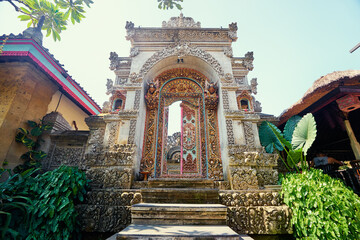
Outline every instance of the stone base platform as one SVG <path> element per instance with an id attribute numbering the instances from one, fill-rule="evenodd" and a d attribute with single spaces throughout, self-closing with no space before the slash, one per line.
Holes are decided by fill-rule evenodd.
<path id="1" fill-rule="evenodd" d="M 133 224 L 146 224 L 157 225 L 157 224 L 164 225 L 162 224 L 171 225 L 226 225 L 227 207 L 223 205 L 219 204 L 185 204 L 163 203 L 142 203 L 133 205 L 131 209 L 132 221 Z"/>
<path id="2" fill-rule="evenodd" d="M 145 225 L 131 224 L 126 228 L 122 231 L 118 233 L 107 239 L 108 240 L 138 239 L 145 240 L 191 240 L 195 239 L 212 240 L 252 240 L 254 239 L 246 235 L 240 235 L 235 232 L 227 226 L 208 225 L 204 226 L 200 225 Z"/>
<path id="3" fill-rule="evenodd" d="M 141 189 L 141 193 L 143 202 L 148 203 L 187 203 L 208 204 L 219 204 L 219 190 L 215 189 L 211 189 L 181 188 L 152 188 L 150 189 Z"/>
<path id="4" fill-rule="evenodd" d="M 148 182 L 148 187 L 151 188 L 194 188 L 209 189 L 213 189 L 214 187 L 214 182 L 213 180 L 203 179 L 196 179 L 188 178 L 190 179 L 176 178 L 159 178 L 155 179 L 149 179 Z"/>

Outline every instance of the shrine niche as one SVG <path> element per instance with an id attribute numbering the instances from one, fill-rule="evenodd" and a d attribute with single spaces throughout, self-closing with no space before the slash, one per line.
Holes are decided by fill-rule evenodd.
<path id="1" fill-rule="evenodd" d="M 217 109 L 218 97 L 213 84 L 202 74 L 192 69 L 172 69 L 161 74 L 157 77 L 148 85 L 148 89 L 145 96 L 147 113 L 146 116 L 143 155 L 140 167 L 141 172 L 150 172 L 152 177 L 159 178 L 210 178 L 219 180 L 223 178 L 222 167 L 218 135 L 217 118 Z M 176 102 L 180 102 L 181 120 L 181 125 L 178 143 L 176 146 L 169 146 L 168 125 L 169 127 L 169 106 Z"/>
<path id="2" fill-rule="evenodd" d="M 110 99 L 111 107 L 111 112 L 117 112 L 123 109 L 124 109 L 126 97 L 126 91 L 125 93 L 120 91 L 116 91 L 111 97 Z"/>
<path id="3" fill-rule="evenodd" d="M 237 97 L 237 102 L 239 110 L 241 110 L 245 112 L 250 112 L 254 111 L 253 109 L 252 98 L 251 94 L 247 91 L 242 91 Z"/>

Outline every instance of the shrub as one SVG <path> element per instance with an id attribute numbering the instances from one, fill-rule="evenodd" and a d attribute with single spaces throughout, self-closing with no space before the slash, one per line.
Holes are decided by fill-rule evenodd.
<path id="1" fill-rule="evenodd" d="M 12 174 L 9 170 L 9 176 L 6 181 L 0 183 L 0 239 L 25 239 L 29 240 L 36 239 L 54 239 L 59 240 L 80 238 L 79 227 L 76 220 L 77 214 L 75 210 L 75 201 L 82 201 L 88 184 L 85 174 L 76 168 L 66 166 L 62 166 L 54 170 L 33 176 L 37 170 L 30 169 L 22 173 Z"/>
<path id="2" fill-rule="evenodd" d="M 289 174 L 283 179 L 282 192 L 285 204 L 292 210 L 292 217 L 291 222 L 294 227 L 294 233 L 297 238 L 304 239 L 340 239 L 355 240 L 360 239 L 360 199 L 353 191 L 349 189 L 339 180 L 333 179 L 327 175 L 323 174 L 321 170 L 312 169 L 299 174 Z"/>

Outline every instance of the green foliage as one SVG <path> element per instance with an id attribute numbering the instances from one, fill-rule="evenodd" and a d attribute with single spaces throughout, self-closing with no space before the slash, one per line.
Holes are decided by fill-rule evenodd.
<path id="1" fill-rule="evenodd" d="M 334 179 L 325 174 L 320 170 L 312 169 L 299 174 L 289 174 L 283 179 L 282 186 L 282 193 L 285 203 L 292 211 L 292 217 L 291 222 L 294 227 L 294 233 L 297 238 L 302 239 L 344 239 L 351 240 L 360 239 L 360 198 L 351 190 L 346 187 L 340 180 Z"/>
<path id="2" fill-rule="evenodd" d="M 263 121 L 259 128 L 259 135 L 261 143 L 265 148 L 266 152 L 271 153 L 273 153 L 275 148 L 280 151 L 284 149 L 282 144 L 279 139 L 275 133 L 279 133 L 281 134 L 280 130 L 274 125 L 267 121 Z"/>
<path id="3" fill-rule="evenodd" d="M 0 233 L 1 239 L 74 239 L 79 236 L 79 227 L 76 220 L 77 215 L 74 205 L 76 201 L 83 201 L 88 183 L 84 173 L 75 168 L 62 166 L 57 169 L 35 176 L 36 170 L 30 169 L 20 174 L 12 174 L 9 170 L 5 171 L 3 169 L 3 174 L 9 174 L 7 180 L 0 183 Z"/>
<path id="4" fill-rule="evenodd" d="M 21 143 L 29 150 L 20 157 L 25 161 L 24 164 L 17 166 L 14 170 L 14 172 L 21 172 L 31 168 L 39 168 L 41 165 L 41 160 L 45 158 L 47 155 L 46 153 L 38 149 L 42 140 L 41 136 L 44 131 L 52 129 L 52 124 L 46 123 L 42 120 L 38 123 L 32 121 L 28 121 L 27 123 L 31 129 L 30 131 L 24 128 L 19 128 L 19 131 L 15 137 L 15 141 Z"/>
<path id="5" fill-rule="evenodd" d="M 306 155 L 308 150 L 311 146 L 312 144 L 315 140 L 317 131 L 316 128 L 316 123 L 314 118 L 312 114 L 308 113 L 299 121 L 295 129 L 294 130 L 292 140 L 292 144 L 294 149 L 301 149 L 302 147 L 304 155 Z"/>
<path id="6" fill-rule="evenodd" d="M 5 178 L 6 176 L 6 180 L 0 183 L 0 239 L 12 239 L 23 238 L 26 236 L 29 223 L 30 210 L 32 205 L 31 195 L 28 190 L 35 182 L 31 175 L 35 173 L 36 170 L 30 169 L 20 174 L 19 173 L 15 174 L 11 173 L 11 171 L 2 169 L 0 175 L 0 177 Z"/>
<path id="7" fill-rule="evenodd" d="M 86 179 L 85 173 L 81 172 L 76 168 L 62 166 L 53 171 L 45 173 L 36 177 L 37 183 L 30 189 L 38 196 L 34 201 L 34 206 L 31 212 L 32 216 L 29 232 L 30 233 L 26 240 L 37 239 L 70 239 L 76 237 L 79 232 L 80 227 L 77 224 L 76 218 L 77 214 L 75 210 L 75 201 L 82 201 L 86 192 L 85 187 L 86 189 L 88 183 Z"/>
<path id="8" fill-rule="evenodd" d="M 14 6 L 15 10 L 23 14 L 23 15 L 18 16 L 21 21 L 29 21 L 28 26 L 29 28 L 32 24 L 34 27 L 41 21 L 42 17 L 44 20 L 43 24 L 39 24 L 42 30 L 46 30 L 47 34 L 46 36 L 50 36 L 52 34 L 54 41 L 61 40 L 60 35 L 61 31 L 66 30 L 66 26 L 69 20 L 74 24 L 77 22 L 78 24 L 84 17 L 85 19 L 84 12 L 85 14 L 84 5 L 89 6 L 94 2 L 91 0 L 56 0 L 52 1 L 44 0 L 25 0 L 21 1 L 13 0 L 6 0 Z"/>
<path id="9" fill-rule="evenodd" d="M 292 138 L 294 130 L 297 124 L 301 119 L 301 117 L 297 115 L 293 116 L 286 122 L 284 129 L 284 137 L 287 141 L 291 143 L 292 142 Z"/>
<path id="10" fill-rule="evenodd" d="M 174 8 L 174 5 L 178 10 L 182 10 L 182 8 L 181 4 L 177 3 L 178 2 L 183 2 L 183 0 L 158 0 L 159 4 L 158 3 L 158 8 L 161 9 L 168 10 L 169 8 L 172 9 Z"/>
<path id="11" fill-rule="evenodd" d="M 279 152 L 279 155 L 285 165 L 289 170 L 295 167 L 298 172 L 297 165 L 300 161 L 303 169 L 307 168 L 306 159 L 306 154 L 309 148 L 310 148 L 316 137 L 316 123 L 313 115 L 310 113 L 304 116 L 303 118 L 299 119 L 300 117 L 293 117 L 289 119 L 285 126 L 284 133 L 283 133 L 274 125 L 268 121 L 264 121 L 259 128 L 259 136 L 261 145 L 265 147 L 266 152 L 273 153 L 274 149 L 278 151 L 285 151 L 286 155 L 286 162 L 283 156 Z M 292 143 L 291 145 L 290 140 Z"/>

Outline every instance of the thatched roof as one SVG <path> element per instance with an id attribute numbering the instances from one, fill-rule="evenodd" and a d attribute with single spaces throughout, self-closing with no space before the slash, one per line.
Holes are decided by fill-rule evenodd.
<path id="1" fill-rule="evenodd" d="M 321 77 L 317 80 L 314 83 L 306 92 L 302 98 L 290 107 L 283 112 L 279 117 L 280 121 L 280 124 L 282 124 L 288 120 L 291 116 L 296 115 L 300 113 L 330 92 L 340 86 L 360 86 L 360 70 L 349 70 L 345 71 L 337 71 L 326 75 Z"/>

